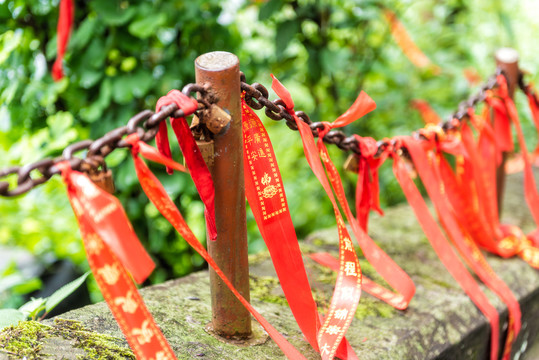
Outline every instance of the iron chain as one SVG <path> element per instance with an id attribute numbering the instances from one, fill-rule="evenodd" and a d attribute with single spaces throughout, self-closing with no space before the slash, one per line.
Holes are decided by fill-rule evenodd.
<path id="1" fill-rule="evenodd" d="M 62 156 L 53 159 L 48 158 L 20 167 L 15 166 L 0 170 L 0 180 L 16 173 L 17 177 L 17 184 L 13 188 L 7 181 L 0 181 L 0 197 L 14 197 L 25 193 L 49 180 L 54 175 L 60 173 L 60 169 L 55 165 L 61 162 L 68 161 L 72 169 L 85 172 L 96 171 L 101 167 L 105 166 L 105 157 L 118 148 L 126 148 L 131 146 L 122 139 L 125 135 L 138 133 L 141 140 L 148 142 L 155 138 L 159 128 L 159 124 L 170 116 L 175 118 L 179 118 L 191 115 L 178 108 L 177 104 L 171 104 L 162 107 L 159 112 L 155 113 L 150 110 L 141 111 L 130 119 L 126 125 L 113 130 L 96 140 L 85 140 L 71 144 L 63 150 Z M 182 91 L 185 95 L 189 95 L 193 92 L 199 93 L 199 105 L 196 112 L 205 108 L 217 100 L 208 87 L 195 84 L 187 84 Z M 74 157 L 74 154 L 83 150 L 87 150 L 85 158 Z"/>
<path id="2" fill-rule="evenodd" d="M 250 107 L 257 110 L 265 107 L 265 114 L 270 118 L 274 120 L 285 120 L 287 126 L 293 130 L 298 130 L 296 123 L 292 116 L 286 109 L 284 102 L 280 99 L 274 100 L 273 102 L 268 99 L 269 92 L 264 86 L 258 83 L 254 83 L 250 85 L 246 82 L 245 75 L 241 72 L 241 88 L 245 93 L 245 101 Z M 351 151 L 360 155 L 359 145 L 355 136 L 346 136 L 346 134 L 338 130 L 331 130 L 324 136 L 323 141 L 329 144 L 333 144 L 345 151 Z M 318 130 L 324 128 L 323 124 L 319 122 L 312 122 L 307 114 L 302 111 L 296 111 L 295 115 L 310 126 L 313 136 L 318 137 Z"/>
<path id="3" fill-rule="evenodd" d="M 269 92 L 263 85 L 256 83 L 249 85 L 246 81 L 245 75 L 241 71 L 241 88 L 245 93 L 245 101 L 253 109 L 258 110 L 265 107 L 265 114 L 270 118 L 274 120 L 285 120 L 288 127 L 293 130 L 298 130 L 294 119 L 286 109 L 284 103 L 281 99 L 274 100 L 273 102 L 268 99 Z M 456 119 L 460 121 L 467 117 L 467 112 L 469 108 L 474 108 L 486 98 L 487 91 L 496 87 L 497 83 L 496 76 L 504 73 L 497 69 L 496 73 L 489 78 L 483 85 L 478 92 L 459 104 L 458 109 L 449 120 L 438 125 L 446 132 L 454 128 L 454 122 L 450 120 Z M 347 136 L 342 131 L 332 130 L 324 136 L 323 141 L 329 144 L 333 144 L 345 151 L 350 151 L 360 156 L 361 152 L 358 140 L 355 136 Z M 310 126 L 313 136 L 318 137 L 318 130 L 324 128 L 323 124 L 319 122 L 312 122 L 306 113 L 302 111 L 296 111 L 295 113 L 299 118 Z M 377 156 L 390 144 L 385 141 L 379 141 Z"/>
<path id="4" fill-rule="evenodd" d="M 54 159 L 48 158 L 20 167 L 15 166 L 0 170 L 0 179 L 17 173 L 17 186 L 11 187 L 7 181 L 0 181 L 0 197 L 11 197 L 23 194 L 47 181 L 54 175 L 61 173 L 56 164 L 67 160 L 73 169 L 86 172 L 95 171 L 105 166 L 105 157 L 118 148 L 126 148 L 131 146 L 122 139 L 125 135 L 138 133 L 142 141 L 148 142 L 155 138 L 159 128 L 159 124 L 170 116 L 177 118 L 192 115 L 179 109 L 176 104 L 170 104 L 162 107 L 160 111 L 156 113 L 150 110 L 145 110 L 132 117 L 126 125 L 113 130 L 96 140 L 85 140 L 72 144 L 65 148 L 61 156 Z M 269 91 L 260 83 L 247 84 L 245 75 L 241 72 L 241 90 L 245 92 L 245 101 L 252 108 L 256 110 L 265 108 L 265 113 L 271 120 L 285 120 L 287 126 L 293 130 L 298 130 L 295 120 L 287 110 L 284 103 L 281 99 L 269 100 Z M 501 74 L 498 69 L 496 74 L 489 78 L 476 94 L 459 104 L 458 110 L 454 113 L 451 119 L 463 120 L 467 115 L 468 108 L 473 107 L 485 100 L 487 91 L 497 87 L 496 75 Z M 329 144 L 333 144 L 344 151 L 351 151 L 359 156 L 361 153 L 358 140 L 355 136 L 347 136 L 344 132 L 337 130 L 331 130 L 324 136 L 323 141 Z M 199 93 L 197 113 L 218 101 L 208 85 L 188 84 L 181 90 L 186 96 L 194 92 Z M 320 122 L 312 122 L 307 114 L 302 111 L 296 111 L 295 115 L 309 126 L 314 137 L 318 137 L 319 131 L 324 128 L 324 124 Z M 439 125 L 445 132 L 454 128 L 453 121 L 447 121 Z M 382 152 L 389 144 L 384 141 L 378 141 L 378 153 Z M 85 158 L 74 157 L 74 154 L 83 150 L 87 151 Z M 523 89 L 529 89 L 520 79 L 519 85 Z"/>

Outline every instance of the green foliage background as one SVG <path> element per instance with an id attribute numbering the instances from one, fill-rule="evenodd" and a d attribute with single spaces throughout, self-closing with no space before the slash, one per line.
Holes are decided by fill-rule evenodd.
<path id="1" fill-rule="evenodd" d="M 23 164 L 48 156 L 58 156 L 66 145 L 79 139 L 96 138 L 121 125 L 140 110 L 154 107 L 158 98 L 173 89 L 194 81 L 193 61 L 200 54 L 218 49 L 237 53 L 248 81 L 270 85 L 270 73 L 276 74 L 292 92 L 298 108 L 307 112 L 314 121 L 330 121 L 347 109 L 362 88 L 376 100 L 378 109 L 344 131 L 378 138 L 409 133 L 423 124 L 409 105 L 410 100 L 418 98 L 428 100 L 440 114 L 447 117 L 471 91 L 462 73 L 464 68 L 474 68 L 484 78 L 494 72 L 493 52 L 501 46 L 512 46 L 520 51 L 522 67 L 535 75 L 539 62 L 534 55 L 538 24 L 539 6 L 531 0 L 514 3 L 486 0 L 353 1 L 345 0 L 192 1 L 152 0 L 125 1 L 111 0 L 76 1 L 75 27 L 65 59 L 66 78 L 55 84 L 49 72 L 55 57 L 58 0 L 6 0 L 0 3 L 0 167 Z M 70 258 L 83 269 L 87 267 L 76 223 L 59 179 L 54 180 L 15 200 L 0 199 L 0 244 L 22 246 L 32 251 L 46 264 L 56 259 Z M 142 194 L 127 152 L 118 149 L 106 160 L 114 172 L 118 195 L 144 244 L 157 262 L 157 269 L 149 280 L 154 283 L 186 274 L 203 266 L 202 259 L 193 253 Z M 282 171 L 292 215 L 299 238 L 318 228 L 335 224 L 330 205 L 303 158 L 299 136 L 281 123 L 266 121 Z M 166 176 L 162 169 L 156 168 L 158 174 L 198 237 L 204 239 L 203 209 L 190 178 L 180 175 Z M 416 43 L 443 72 L 439 75 L 414 67 L 393 40 L 381 11 L 385 7 L 395 11 Z M 402 201 L 403 197 L 388 168 L 382 168 L 382 202 L 385 207 Z M 260 251 L 264 246 L 251 215 L 249 226 L 250 252 Z M 39 286 L 35 279 L 11 288 L 11 294 L 21 294 Z M 350 195 L 353 191 L 354 175 L 344 174 Z M 332 148 L 332 155 L 337 163 L 342 163 L 344 155 Z M 526 122 L 527 134 L 534 145 L 533 128 Z M 3 276 L 18 272 L 13 266 Z M 94 301 L 101 299 L 97 291 L 93 291 Z"/>

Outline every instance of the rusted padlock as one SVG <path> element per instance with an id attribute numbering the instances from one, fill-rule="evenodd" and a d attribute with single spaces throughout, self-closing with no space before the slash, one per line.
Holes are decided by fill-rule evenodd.
<path id="1" fill-rule="evenodd" d="M 227 131 L 230 125 L 232 119 L 230 114 L 226 111 L 218 106 L 213 104 L 208 108 L 203 111 L 203 121 L 205 125 L 212 133 L 217 135 L 222 134 Z"/>
<path id="2" fill-rule="evenodd" d="M 88 172 L 88 175 L 92 182 L 105 191 L 111 194 L 114 194 L 115 190 L 114 180 L 113 179 L 111 170 L 107 168 L 106 164 L 104 161 L 100 170 L 93 170 Z"/>
<path id="3" fill-rule="evenodd" d="M 207 165 L 210 171 L 214 164 L 214 144 L 213 140 L 196 140 L 196 142 L 203 158 Z"/>
<path id="4" fill-rule="evenodd" d="M 344 169 L 347 171 L 354 173 L 358 173 L 359 169 L 359 160 L 358 155 L 352 154 L 350 154 L 346 160 L 344 164 Z"/>
<path id="5" fill-rule="evenodd" d="M 190 126 L 191 130 L 197 128 L 200 123 L 200 120 L 196 114 L 194 114 L 192 118 Z"/>

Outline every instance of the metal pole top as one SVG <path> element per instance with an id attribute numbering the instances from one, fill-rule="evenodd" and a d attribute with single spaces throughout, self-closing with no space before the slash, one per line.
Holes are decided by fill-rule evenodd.
<path id="1" fill-rule="evenodd" d="M 519 65 L 518 67 L 519 56 L 518 52 L 512 48 L 505 47 L 498 49 L 495 53 L 495 58 L 497 65 L 504 73 L 508 81 L 508 85 L 509 95 L 513 97 L 519 78 L 520 74 Z"/>
<path id="2" fill-rule="evenodd" d="M 206 53 L 196 58 L 195 63 L 197 68 L 207 71 L 220 71 L 228 69 L 239 65 L 239 60 L 237 56 L 231 53 L 223 51 L 213 51 L 215 52 Z"/>
<path id="3" fill-rule="evenodd" d="M 515 49 L 507 47 L 506 47 L 498 49 L 495 53 L 495 59 L 500 63 L 508 64 L 512 64 L 517 63 L 519 59 L 519 55 L 517 51 Z"/>

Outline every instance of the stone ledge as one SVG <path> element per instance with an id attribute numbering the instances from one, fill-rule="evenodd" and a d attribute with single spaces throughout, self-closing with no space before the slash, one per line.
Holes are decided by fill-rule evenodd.
<path id="1" fill-rule="evenodd" d="M 414 280 L 418 290 L 407 311 L 398 311 L 364 293 L 347 337 L 361 359 L 487 359 L 490 333 L 487 321 L 448 273 L 437 258 L 407 205 L 388 209 L 384 218 L 373 217 L 370 227 L 370 234 Z M 280 359 L 285 357 L 270 339 L 259 346 L 239 347 L 223 343 L 206 333 L 204 328 L 211 318 L 208 275 L 206 271 L 140 290 L 147 305 L 180 359 Z M 304 340 L 287 306 L 268 255 L 263 253 L 255 256 L 250 265 L 252 289 L 252 302 L 255 308 L 310 360 L 319 358 Z M 539 273 L 520 259 L 503 259 L 488 255 L 488 262 L 514 292 L 522 305 L 523 327 L 512 352 L 515 359 L 525 358 L 524 354 L 539 338 Z M 126 344 L 106 304 L 100 303 L 63 314 L 61 318 L 80 321 L 87 329 L 116 337 Z M 523 200 L 521 175 L 510 176 L 507 183 L 504 220 L 519 225 L 527 232 L 534 226 Z M 315 297 L 322 310 L 326 308 L 336 274 L 305 258 Z M 327 229 L 309 236 L 301 245 L 304 252 L 327 251 L 336 253 L 337 229 Z M 487 290 L 487 294 L 500 313 L 503 330 L 507 328 L 507 309 L 495 295 Z M 367 262 L 361 261 L 364 274 L 376 280 L 380 280 Z M 534 359 L 539 350 L 533 349 L 528 353 L 527 359 Z"/>

